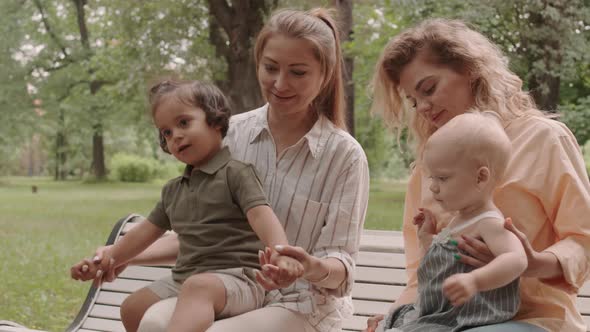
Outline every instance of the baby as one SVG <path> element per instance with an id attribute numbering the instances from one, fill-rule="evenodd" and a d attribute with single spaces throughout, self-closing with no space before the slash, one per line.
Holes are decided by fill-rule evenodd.
<path id="1" fill-rule="evenodd" d="M 403 305 L 392 312 L 379 324 L 377 331 L 459 331 L 467 328 L 507 321 L 515 315 L 519 306 L 519 278 L 527 266 L 527 257 L 521 243 L 515 235 L 504 228 L 505 218 L 492 201 L 494 190 L 500 183 L 510 158 L 511 144 L 503 129 L 497 116 L 492 112 L 469 112 L 455 117 L 432 134 L 425 145 L 421 161 L 430 179 L 430 190 L 435 200 L 446 210 L 454 213 L 454 217 L 440 233 L 436 235 L 436 218 L 430 210 L 421 208 L 414 218 L 423 258 L 418 268 L 418 301 L 414 304 Z M 459 261 L 457 241 L 463 234 L 484 240 L 495 257 L 491 262 L 477 269 Z"/>

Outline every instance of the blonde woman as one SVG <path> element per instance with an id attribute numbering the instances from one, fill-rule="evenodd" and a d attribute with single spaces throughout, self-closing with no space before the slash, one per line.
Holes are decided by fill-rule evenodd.
<path id="1" fill-rule="evenodd" d="M 528 266 L 521 281 L 521 306 L 513 321 L 489 326 L 474 328 L 468 331 L 585 331 L 585 325 L 575 306 L 577 292 L 589 274 L 590 220 L 584 216 L 590 215 L 590 186 L 580 149 L 566 125 L 546 117 L 536 107 L 530 96 L 522 90 L 522 80 L 509 70 L 506 58 L 497 47 L 484 36 L 459 21 L 438 19 L 426 21 L 395 36 L 386 46 L 377 65 L 374 80 L 374 110 L 383 114 L 390 124 L 399 129 L 408 126 L 416 147 L 416 157 L 420 158 L 425 143 L 432 133 L 446 124 L 449 120 L 473 107 L 496 111 L 512 144 L 512 156 L 504 177 L 494 196 L 495 205 L 514 222 L 504 225 L 519 238 L 527 254 Z M 415 227 L 411 220 L 420 207 L 430 209 L 438 220 L 437 233 L 449 223 L 450 216 L 437 206 L 427 186 L 428 182 L 419 159 L 410 177 L 406 197 L 403 230 L 408 279 L 408 285 L 395 303 L 393 308 L 416 301 L 417 287 L 417 268 L 422 258 Z M 458 247 L 468 253 L 459 259 L 463 262 L 479 268 L 493 259 L 487 245 L 479 239 L 464 235 Z M 379 318 L 369 319 L 368 331 L 373 331 Z"/>

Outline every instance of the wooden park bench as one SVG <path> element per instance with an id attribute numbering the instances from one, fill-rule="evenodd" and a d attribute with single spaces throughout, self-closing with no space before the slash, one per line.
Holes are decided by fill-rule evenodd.
<path id="1" fill-rule="evenodd" d="M 361 238 L 361 246 L 357 263 L 356 276 L 352 295 L 355 309 L 353 318 L 345 320 L 343 325 L 344 331 L 362 331 L 366 326 L 366 322 L 369 317 L 377 313 L 386 313 L 390 305 L 399 295 L 403 289 L 406 282 L 405 265 L 401 232 L 385 231 L 375 231 L 365 230 Z M 79 313 L 67 330 L 84 332 L 101 331 L 125 332 L 120 319 L 119 306 L 129 294 L 170 273 L 170 267 L 156 266 L 129 266 L 113 283 L 105 283 L 99 288 L 91 287 L 87 297 Z M 106 244 L 112 244 L 141 218 L 137 215 L 131 215 L 120 220 L 113 229 Z M 582 288 L 577 304 L 588 326 L 590 325 L 590 282 Z M 23 332 L 27 330 L 3 330 L 0 325 L 0 331 L 8 331 Z"/>

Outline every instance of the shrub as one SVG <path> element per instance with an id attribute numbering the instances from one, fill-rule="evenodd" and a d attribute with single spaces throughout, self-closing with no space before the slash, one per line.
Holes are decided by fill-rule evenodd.
<path id="1" fill-rule="evenodd" d="M 566 124 L 574 134 L 579 144 L 584 145 L 590 138 L 590 96 L 584 98 L 580 98 L 575 104 L 567 105 L 562 105 L 560 109 L 562 116 L 560 120 Z"/>
<path id="2" fill-rule="evenodd" d="M 134 155 L 122 153 L 118 153 L 113 156 L 111 160 L 111 165 L 112 175 L 114 179 L 125 182 L 147 182 L 153 180 L 157 172 L 157 161 Z"/>
<path id="3" fill-rule="evenodd" d="M 165 161 L 160 163 L 157 163 L 154 174 L 154 178 L 165 180 L 168 180 L 179 176 L 183 174 L 185 167 L 183 163 L 176 161 Z"/>

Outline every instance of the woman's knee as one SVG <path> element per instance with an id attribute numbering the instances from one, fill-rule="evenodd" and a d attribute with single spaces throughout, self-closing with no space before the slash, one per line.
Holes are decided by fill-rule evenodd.
<path id="1" fill-rule="evenodd" d="M 148 308 L 142 318 L 137 332 L 165 332 L 170 321 L 176 305 L 177 298 L 169 298 L 156 303 Z"/>
<path id="2" fill-rule="evenodd" d="M 141 320 L 137 332 L 165 332 L 169 323 L 169 320 L 161 319 L 159 315 L 153 315 L 148 314 L 149 310 L 148 310 Z"/>

